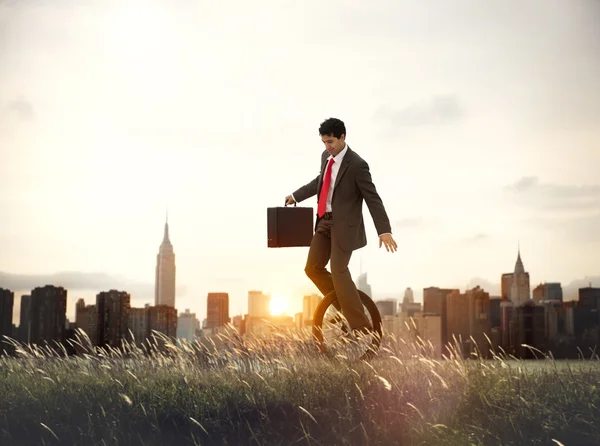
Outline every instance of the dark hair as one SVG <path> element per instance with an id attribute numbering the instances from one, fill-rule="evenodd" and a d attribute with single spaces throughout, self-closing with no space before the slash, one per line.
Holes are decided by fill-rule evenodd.
<path id="1" fill-rule="evenodd" d="M 334 118 L 329 118 L 321 123 L 319 130 L 319 134 L 322 136 L 326 135 L 329 136 L 333 136 L 339 139 L 342 135 L 346 135 L 346 129 L 344 123 L 340 119 Z"/>

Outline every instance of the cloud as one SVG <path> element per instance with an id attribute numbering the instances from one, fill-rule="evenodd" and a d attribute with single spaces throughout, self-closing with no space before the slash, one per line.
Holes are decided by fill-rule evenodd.
<path id="1" fill-rule="evenodd" d="M 530 190 L 534 187 L 539 184 L 539 178 L 535 176 L 525 176 L 520 179 L 512 185 L 508 186 L 508 188 L 519 192 Z"/>
<path id="2" fill-rule="evenodd" d="M 425 229 L 431 226 L 438 221 L 438 217 L 431 217 L 415 216 L 413 217 L 407 217 L 400 219 L 396 220 L 392 225 L 397 229 L 415 229 L 413 230 Z"/>
<path id="3" fill-rule="evenodd" d="M 520 204 L 549 211 L 583 211 L 590 210 L 597 211 L 600 207 L 600 184 L 584 185 L 567 185 L 551 183 L 542 183 L 537 176 L 524 176 L 514 183 L 505 187 L 506 192 L 510 193 L 513 198 Z"/>
<path id="4" fill-rule="evenodd" d="M 398 228 L 407 229 L 420 228 L 426 225 L 426 223 L 422 217 L 408 217 L 395 221 L 394 226 Z"/>
<path id="5" fill-rule="evenodd" d="M 462 239 L 462 242 L 468 244 L 473 244 L 482 242 L 487 240 L 491 237 L 488 234 L 480 233 L 475 234 L 475 235 L 468 237 Z"/>
<path id="6" fill-rule="evenodd" d="M 426 101 L 412 104 L 398 110 L 392 110 L 386 106 L 382 106 L 375 114 L 375 120 L 389 121 L 395 127 L 400 126 L 413 127 L 427 125 L 440 125 L 458 121 L 465 116 L 465 110 L 460 100 L 455 95 L 444 95 L 440 96 L 434 96 Z"/>
<path id="7" fill-rule="evenodd" d="M 23 98 L 19 98 L 10 102 L 7 107 L 10 112 L 18 115 L 21 120 L 26 121 L 32 120 L 35 116 L 34 109 L 31 103 Z"/>
<path id="8" fill-rule="evenodd" d="M 593 243 L 600 242 L 600 211 L 594 214 L 558 217 L 549 217 L 545 216 L 533 218 L 527 221 L 533 226 L 544 229 L 557 235 L 562 240 L 569 239 L 585 243 Z"/>
<path id="9" fill-rule="evenodd" d="M 538 229 L 543 229 L 559 236 L 563 241 L 567 238 L 587 243 L 600 241 L 600 184 L 575 185 L 571 184 L 544 183 L 536 176 L 525 176 L 504 188 L 511 202 L 533 212 L 532 216 L 525 218 L 525 222 Z"/>
<path id="10" fill-rule="evenodd" d="M 69 291 L 86 290 L 90 290 L 107 291 L 113 289 L 129 292 L 134 300 L 142 299 L 144 300 L 153 299 L 154 295 L 154 285 L 149 283 L 134 281 L 128 279 L 122 276 L 113 275 L 101 272 L 90 273 L 84 272 L 71 271 L 69 272 L 60 272 L 55 274 L 41 275 L 33 275 L 13 274 L 4 272 L 0 272 L 0 287 L 13 290 L 28 291 L 40 286 L 50 285 L 61 286 L 65 288 Z M 176 292 L 178 296 L 184 295 L 186 286 L 178 286 Z"/>

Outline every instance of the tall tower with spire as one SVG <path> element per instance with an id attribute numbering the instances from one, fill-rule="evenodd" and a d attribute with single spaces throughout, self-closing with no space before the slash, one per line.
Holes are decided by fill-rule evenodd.
<path id="1" fill-rule="evenodd" d="M 168 214 L 167 212 L 165 224 L 163 240 L 160 246 L 157 258 L 155 282 L 155 305 L 165 305 L 175 308 L 176 267 L 175 264 L 175 254 L 169 237 Z"/>
<path id="2" fill-rule="evenodd" d="M 520 254 L 520 244 L 518 250 L 518 256 L 516 262 L 512 279 L 510 298 L 514 305 L 519 305 L 530 300 L 530 280 L 529 273 L 525 271 L 523 263 Z"/>

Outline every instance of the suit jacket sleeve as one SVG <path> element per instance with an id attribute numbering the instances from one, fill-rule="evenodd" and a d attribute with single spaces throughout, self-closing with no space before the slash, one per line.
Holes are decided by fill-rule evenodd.
<path id="1" fill-rule="evenodd" d="M 295 201 L 299 203 L 317 194 L 318 182 L 320 174 L 317 177 L 305 185 L 293 192 L 293 196 Z"/>
<path id="2" fill-rule="evenodd" d="M 292 193 L 294 200 L 298 203 L 314 196 L 317 194 L 319 182 L 320 174 L 317 177 L 305 185 L 301 187 Z M 327 151 L 324 151 L 321 156 L 321 172 L 323 169 L 323 164 L 327 156 Z"/>
<path id="3" fill-rule="evenodd" d="M 356 183 L 366 203 L 374 222 L 375 227 L 379 235 L 392 232 L 390 222 L 382 201 L 372 180 L 368 164 L 362 159 L 356 167 Z"/>

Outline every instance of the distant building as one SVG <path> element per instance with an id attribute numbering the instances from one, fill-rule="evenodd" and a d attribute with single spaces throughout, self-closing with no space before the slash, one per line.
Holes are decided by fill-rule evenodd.
<path id="1" fill-rule="evenodd" d="M 560 283 L 543 283 L 545 284 L 540 284 L 534 288 L 532 293 L 534 301 L 538 303 L 545 301 L 554 301 L 563 302 L 563 291 Z"/>
<path id="2" fill-rule="evenodd" d="M 66 319 L 67 295 L 67 290 L 62 287 L 58 287 L 50 285 L 42 287 L 38 287 L 32 290 L 31 296 L 30 319 L 30 342 L 39 345 L 61 343 L 65 341 Z"/>
<path id="3" fill-rule="evenodd" d="M 513 303 L 518 306 L 530 300 L 530 280 L 529 273 L 525 271 L 521 258 L 519 249 L 511 285 L 511 291 L 510 298 Z"/>
<path id="4" fill-rule="evenodd" d="M 79 299 L 76 304 L 76 312 L 75 325 L 87 335 L 90 340 L 91 345 L 94 346 L 98 345 L 98 314 L 96 305 L 85 305 L 84 299 Z"/>
<path id="5" fill-rule="evenodd" d="M 375 302 L 379 312 L 382 318 L 385 316 L 395 316 L 396 312 L 397 305 L 397 301 L 394 299 L 382 299 L 384 300 L 379 300 Z"/>
<path id="6" fill-rule="evenodd" d="M 521 257 L 519 247 L 517 258 L 513 272 L 502 274 L 501 281 L 500 322 L 500 346 L 504 349 L 506 353 L 515 353 L 515 342 L 517 342 L 517 332 L 519 328 L 516 318 L 516 308 L 531 300 L 530 275 L 525 270 Z M 497 322 L 494 317 L 493 323 Z"/>
<path id="7" fill-rule="evenodd" d="M 510 301 L 511 294 L 511 290 L 513 279 L 514 273 L 510 272 L 512 273 L 506 273 L 502 274 L 501 279 L 501 298 L 504 299 L 509 299 Z"/>
<path id="8" fill-rule="evenodd" d="M 414 294 L 413 290 L 409 287 L 408 286 L 405 290 L 403 298 L 402 304 L 409 303 L 414 303 Z"/>
<path id="9" fill-rule="evenodd" d="M 313 326 L 313 317 L 317 307 L 322 299 L 320 295 L 316 294 L 308 295 L 303 297 L 302 325 L 307 326 Z"/>
<path id="10" fill-rule="evenodd" d="M 425 344 L 423 348 L 424 352 L 427 356 L 431 355 L 435 358 L 441 358 L 443 350 L 441 326 L 441 315 L 419 312 L 411 317 L 411 325 L 416 326 L 416 334 L 420 337 Z M 425 346 L 429 346 L 429 348 L 425 348 Z"/>
<path id="11" fill-rule="evenodd" d="M 360 274 L 357 279 L 356 285 L 357 289 L 363 292 L 367 295 L 372 298 L 372 296 L 373 298 L 371 285 L 368 283 L 367 276 L 367 272 Z"/>
<path id="12" fill-rule="evenodd" d="M 115 347 L 121 347 L 123 341 L 127 339 L 129 326 L 130 302 L 130 294 L 124 291 L 111 290 L 106 292 L 102 292 L 97 295 L 96 301 L 98 324 L 98 345 L 102 347 L 106 346 Z"/>
<path id="13" fill-rule="evenodd" d="M 514 347 L 514 325 L 513 321 L 515 306 L 509 298 L 502 298 L 500 304 L 500 346 L 504 349 L 506 353 L 513 353 Z"/>
<path id="14" fill-rule="evenodd" d="M 304 326 L 303 313 L 301 312 L 299 312 L 294 315 L 294 322 L 297 330 L 301 330 Z"/>
<path id="15" fill-rule="evenodd" d="M 595 344 L 600 344 L 600 288 L 595 288 L 590 286 L 578 289 L 579 297 L 573 310 L 573 326 L 575 335 L 577 340 L 585 343 L 591 346 Z"/>
<path id="16" fill-rule="evenodd" d="M 149 324 L 150 336 L 152 339 L 152 330 L 161 333 L 169 338 L 176 339 L 177 329 L 177 311 L 175 308 L 165 305 L 158 305 L 160 306 L 149 307 Z"/>
<path id="17" fill-rule="evenodd" d="M 535 348 L 543 352 L 546 352 L 547 346 L 545 320 L 545 310 L 543 306 L 536 305 L 534 301 L 530 300 L 520 305 L 515 307 L 515 344 L 514 346 L 517 358 L 531 359 L 537 357 L 539 358 L 543 356 L 538 352 L 534 352 L 526 346 Z"/>
<path id="18" fill-rule="evenodd" d="M 490 344 L 487 339 L 491 336 L 491 332 L 490 309 L 489 294 L 479 287 L 476 287 L 462 294 L 456 291 L 447 296 L 447 318 L 446 339 L 453 345 L 456 339 L 463 351 L 466 355 L 476 352 L 484 357 L 489 357 Z"/>
<path id="19" fill-rule="evenodd" d="M 157 256 L 155 283 L 155 305 L 166 305 L 175 308 L 176 280 L 176 268 L 174 251 L 169 236 L 168 219 L 165 223 L 163 240 L 160 246 Z"/>
<path id="20" fill-rule="evenodd" d="M 490 296 L 490 320 L 492 328 L 500 327 L 501 323 L 501 306 L 502 296 Z"/>
<path id="21" fill-rule="evenodd" d="M 4 336 L 12 338 L 13 336 L 13 327 L 12 323 L 14 300 L 14 292 L 7 289 L 0 288 L 0 353 L 6 350 L 6 346 Z"/>
<path id="22" fill-rule="evenodd" d="M 596 288 L 589 286 L 590 287 L 579 288 L 578 293 L 579 293 L 578 300 L 578 306 L 587 308 L 600 310 L 600 288 Z"/>
<path id="23" fill-rule="evenodd" d="M 244 335 L 245 333 L 245 321 L 242 315 L 238 315 L 232 318 L 232 324 L 237 331 L 239 335 Z"/>
<path id="24" fill-rule="evenodd" d="M 404 308 L 394 316 L 384 316 L 382 320 L 382 327 L 384 332 L 394 336 L 398 340 L 402 340 L 395 345 L 400 355 L 406 357 L 410 357 L 416 354 L 422 354 L 428 357 L 440 359 L 442 354 L 442 350 L 441 315 L 425 313 L 419 310 L 410 314 L 403 309 L 407 306 L 420 306 L 420 303 L 407 302 L 401 306 Z"/>
<path id="25" fill-rule="evenodd" d="M 272 316 L 268 318 L 255 317 L 251 317 L 247 315 L 245 319 L 245 335 L 255 337 L 268 337 L 277 332 L 288 332 L 296 329 L 296 324 L 294 320 L 291 316 Z"/>
<path id="26" fill-rule="evenodd" d="M 197 318 L 195 313 L 190 313 L 190 309 L 186 309 L 184 313 L 180 313 L 178 318 L 177 329 L 177 339 L 183 339 L 189 342 L 193 342 L 196 336 L 196 332 L 200 329 L 200 323 Z"/>
<path id="27" fill-rule="evenodd" d="M 129 330 L 127 339 L 133 342 L 137 345 L 143 344 L 149 336 L 150 332 L 149 325 L 149 311 L 150 305 L 146 304 L 145 307 L 130 307 L 128 328 Z M 132 335 L 133 339 L 130 339 Z"/>
<path id="28" fill-rule="evenodd" d="M 253 317 L 257 317 L 264 318 L 270 316 L 270 295 L 265 294 L 261 291 L 248 291 L 248 316 Z"/>
<path id="29" fill-rule="evenodd" d="M 420 302 L 413 302 L 411 303 L 405 303 L 401 305 L 401 310 L 400 312 L 409 318 L 414 316 L 415 314 L 423 311 L 422 306 Z"/>
<path id="30" fill-rule="evenodd" d="M 449 354 L 445 347 L 453 340 L 448 337 L 448 333 L 447 322 L 448 318 L 447 313 L 447 303 L 448 295 L 459 292 L 459 289 L 448 289 L 436 287 L 423 288 L 423 312 L 427 314 L 436 314 L 441 316 L 441 341 L 443 348 L 443 354 Z"/>
<path id="31" fill-rule="evenodd" d="M 207 300 L 207 321 L 206 328 L 212 329 L 224 326 L 230 322 L 229 313 L 229 297 L 228 293 L 220 292 L 216 292 L 212 293 L 208 293 Z"/>
<path id="32" fill-rule="evenodd" d="M 539 303 L 544 309 L 544 323 L 545 331 L 544 338 L 550 343 L 555 343 L 560 335 L 565 333 L 564 332 L 565 309 L 560 301 L 556 300 L 543 300 Z"/>
<path id="33" fill-rule="evenodd" d="M 31 316 L 30 312 L 31 308 L 31 295 L 21 295 L 20 318 L 20 322 L 18 331 L 19 333 L 19 341 L 26 343 L 30 343 L 31 333 Z"/>

